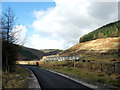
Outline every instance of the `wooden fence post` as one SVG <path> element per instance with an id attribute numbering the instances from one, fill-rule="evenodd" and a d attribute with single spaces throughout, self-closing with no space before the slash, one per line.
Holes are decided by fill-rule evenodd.
<path id="1" fill-rule="evenodd" d="M 103 71 L 102 67 L 102 63 L 100 63 L 100 67 L 101 71 Z"/>
<path id="2" fill-rule="evenodd" d="M 74 69 L 75 67 L 75 59 L 73 63 L 74 63 Z"/>
<path id="3" fill-rule="evenodd" d="M 92 70 L 92 65 L 89 61 L 90 65 L 90 69 Z"/>
<path id="4" fill-rule="evenodd" d="M 116 69 L 115 67 L 115 63 L 113 63 L 114 70 L 114 74 L 116 72 L 115 68 Z"/>

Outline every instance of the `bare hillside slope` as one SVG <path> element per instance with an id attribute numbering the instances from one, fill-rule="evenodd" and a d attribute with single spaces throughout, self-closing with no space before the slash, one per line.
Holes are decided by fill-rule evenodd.
<path id="1" fill-rule="evenodd" d="M 89 54 L 92 53 L 90 54 L 97 53 L 111 53 L 109 52 L 113 53 L 117 53 L 118 51 L 119 48 L 120 50 L 120 43 L 119 45 L 120 41 L 120 37 L 111 37 L 107 38 L 103 38 L 94 40 L 81 43 L 78 44 L 66 50 L 59 53 L 59 55 L 64 55 L 62 56 L 66 55 L 64 56 L 68 55 L 67 56 L 72 55 L 87 54 L 85 53 Z"/>

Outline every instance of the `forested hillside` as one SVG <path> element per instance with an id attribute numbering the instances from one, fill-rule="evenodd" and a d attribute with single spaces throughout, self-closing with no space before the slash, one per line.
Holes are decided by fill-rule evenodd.
<path id="1" fill-rule="evenodd" d="M 31 60 L 38 59 L 38 57 L 31 52 L 22 48 L 21 50 L 20 48 L 19 54 L 19 58 L 18 56 L 19 60 Z"/>
<path id="2" fill-rule="evenodd" d="M 120 36 L 120 21 L 115 22 L 111 23 L 99 28 L 98 29 L 87 34 L 81 37 L 79 41 L 80 43 L 83 42 L 92 40 L 100 38 L 114 37 L 116 37 Z"/>
<path id="3" fill-rule="evenodd" d="M 41 59 L 44 55 L 44 52 L 42 51 L 30 48 L 18 45 L 19 49 L 18 54 L 18 59 L 21 60 L 37 60 Z"/>

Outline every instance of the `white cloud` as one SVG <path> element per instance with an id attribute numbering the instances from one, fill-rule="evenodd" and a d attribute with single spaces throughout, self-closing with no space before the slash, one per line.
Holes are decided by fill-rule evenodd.
<path id="1" fill-rule="evenodd" d="M 81 36 L 103 25 L 114 21 L 117 20 L 117 3 L 111 3 L 107 2 L 102 3 L 96 2 L 89 2 L 86 0 L 81 2 L 80 0 L 55 0 L 56 6 L 56 7 L 49 9 L 46 11 L 35 11 L 34 15 L 35 15 L 36 18 L 32 24 L 34 29 L 38 32 L 43 33 L 50 36 L 47 38 L 40 34 L 40 36 L 36 35 L 31 37 L 31 39 L 32 41 L 32 38 L 36 38 L 36 40 L 31 42 L 35 44 L 32 46 L 39 48 L 52 48 L 56 47 L 57 48 L 61 48 L 65 49 L 77 43 L 78 43 L 80 36 Z M 44 45 L 38 46 L 41 42 L 42 43 L 49 45 L 48 46 Z M 39 42 L 40 40 L 40 43 L 37 42 L 37 37 Z"/>
<path id="2" fill-rule="evenodd" d="M 100 2 L 98 3 L 98 2 L 94 2 L 94 3 L 92 3 L 92 5 L 89 7 L 90 11 L 89 11 L 89 15 L 97 19 L 101 19 L 104 20 L 104 19 L 106 20 L 106 19 L 109 19 L 111 16 L 113 20 L 114 18 L 117 19 L 117 16 L 118 14 L 116 12 L 118 12 L 117 6 L 118 7 L 118 4 L 114 2 L 110 2 L 108 3 L 108 2 Z M 115 17 L 113 18 L 113 17 Z"/>
<path id="3" fill-rule="evenodd" d="M 59 49 L 57 48 L 62 49 L 63 47 L 63 42 L 62 41 L 54 40 L 50 38 L 43 38 L 39 35 L 37 34 L 33 34 L 32 36 L 27 39 L 27 41 L 26 45 L 25 46 L 29 47 L 33 47 L 37 49 Z M 33 42 L 31 44 L 31 45 L 27 42 Z"/>
<path id="4" fill-rule="evenodd" d="M 17 25 L 19 26 L 15 26 L 15 28 L 13 30 L 14 36 L 16 40 L 16 42 L 14 43 L 23 44 L 25 39 L 27 30 L 25 26 L 23 25 Z"/>

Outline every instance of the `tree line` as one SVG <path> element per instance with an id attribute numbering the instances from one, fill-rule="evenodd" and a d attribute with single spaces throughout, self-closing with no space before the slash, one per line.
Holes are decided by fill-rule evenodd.
<path id="1" fill-rule="evenodd" d="M 120 35 L 120 21 L 116 21 L 118 22 L 111 23 L 102 27 L 98 28 L 98 29 L 87 34 L 81 37 L 79 41 L 80 43 L 83 42 L 92 40 L 100 38 L 114 37 L 119 37 Z"/>

